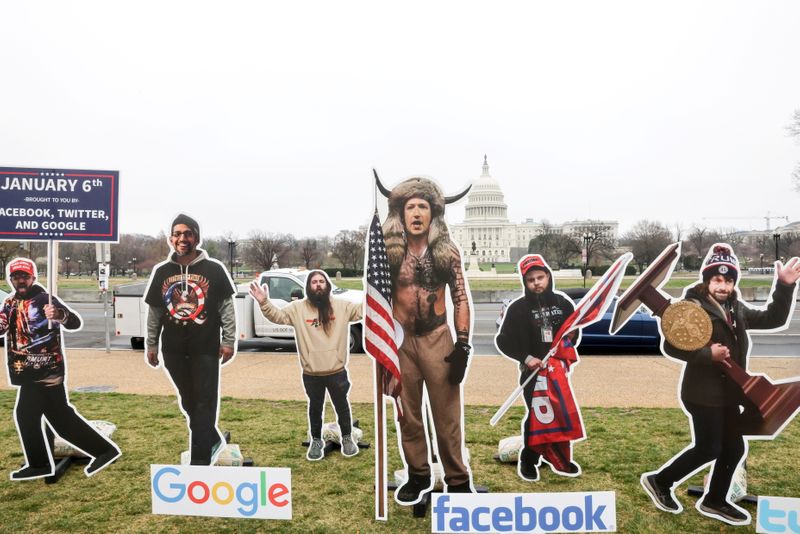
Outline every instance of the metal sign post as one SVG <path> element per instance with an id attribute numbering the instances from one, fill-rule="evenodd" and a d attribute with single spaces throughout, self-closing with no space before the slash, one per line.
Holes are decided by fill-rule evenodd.
<path id="1" fill-rule="evenodd" d="M 109 318 L 108 286 L 109 282 L 109 264 L 104 262 L 98 264 L 98 281 L 100 290 L 103 296 L 104 306 L 104 321 L 105 339 L 106 353 L 110 353 L 110 341 Z"/>

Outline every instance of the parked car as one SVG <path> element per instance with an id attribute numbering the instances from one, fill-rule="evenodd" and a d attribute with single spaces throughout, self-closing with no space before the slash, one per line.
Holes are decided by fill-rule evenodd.
<path id="1" fill-rule="evenodd" d="M 147 307 L 143 300 L 146 283 L 135 283 L 116 287 L 114 291 L 114 313 L 117 336 L 131 336 L 131 348 L 138 350 L 143 350 L 146 333 L 146 315 Z M 240 341 L 255 338 L 272 338 L 277 340 L 286 341 L 294 339 L 294 329 L 290 326 L 274 324 L 265 318 L 248 293 L 250 283 L 237 286 L 237 293 L 234 300 L 237 316 L 237 327 Z M 273 304 L 282 309 L 295 298 L 303 298 L 306 278 L 309 271 L 304 269 L 275 269 L 260 273 L 257 278 L 258 284 L 267 284 Z M 362 341 L 363 321 L 350 325 L 350 334 L 349 345 L 351 353 L 363 352 Z M 332 281 L 332 295 L 354 302 L 364 302 L 364 292 L 360 290 L 350 290 L 338 287 Z"/>
<path id="2" fill-rule="evenodd" d="M 268 285 L 270 299 L 279 308 L 286 307 L 294 298 L 303 299 L 306 279 L 310 271 L 303 269 L 275 269 L 262 272 L 257 279 L 259 285 Z M 264 317 L 257 305 L 252 307 L 252 298 L 248 296 L 252 309 L 250 313 L 246 310 L 240 315 L 247 318 L 247 322 L 239 329 L 246 332 L 252 327 L 251 337 L 271 337 L 277 339 L 294 339 L 294 329 L 290 326 L 274 324 Z M 352 302 L 363 303 L 365 298 L 364 291 L 340 288 L 332 281 L 331 295 Z M 350 325 L 349 349 L 351 353 L 363 352 L 362 341 L 363 322 L 359 322 Z M 248 284 L 243 284 L 238 287 L 240 294 L 248 292 Z"/>
<path id="3" fill-rule="evenodd" d="M 641 306 L 626 324 L 621 331 L 614 335 L 609 334 L 609 328 L 618 298 L 614 297 L 613 301 L 601 320 L 583 329 L 581 339 L 578 345 L 578 349 L 632 349 L 659 350 L 661 338 L 656 319 Z M 577 303 L 588 293 L 589 288 L 569 288 L 562 291 Z M 502 322 L 507 308 L 512 301 L 509 299 L 505 299 L 496 323 L 498 330 Z"/>

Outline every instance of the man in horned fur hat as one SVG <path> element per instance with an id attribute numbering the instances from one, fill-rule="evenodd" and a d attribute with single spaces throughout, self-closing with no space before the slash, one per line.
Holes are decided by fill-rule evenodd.
<path id="1" fill-rule="evenodd" d="M 397 490 L 395 497 L 400 504 L 415 504 L 432 485 L 428 437 L 423 409 L 423 385 L 427 388 L 429 403 L 438 443 L 438 457 L 444 470 L 448 492 L 472 492 L 470 471 L 463 458 L 464 446 L 461 385 L 466 371 L 470 349 L 470 304 L 459 250 L 451 240 L 443 216 L 447 201 L 439 187 L 430 179 L 414 177 L 399 183 L 389 195 L 389 214 L 383 226 L 393 286 L 394 317 L 402 325 L 404 337 L 398 352 L 402 379 L 401 398 L 404 416 L 400 419 L 401 443 L 408 470 L 408 481 Z M 446 318 L 445 287 L 449 287 L 454 309 L 456 339 L 455 344 Z"/>

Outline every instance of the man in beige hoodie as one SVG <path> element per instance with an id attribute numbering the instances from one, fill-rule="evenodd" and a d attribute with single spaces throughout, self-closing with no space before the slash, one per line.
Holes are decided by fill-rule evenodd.
<path id="1" fill-rule="evenodd" d="M 303 384 L 309 401 L 308 412 L 311 440 L 306 459 L 313 461 L 322 459 L 324 455 L 324 443 L 321 436 L 326 389 L 335 409 L 342 436 L 342 453 L 346 456 L 352 456 L 358 453 L 358 448 L 352 437 L 351 411 L 348 399 L 350 384 L 346 367 L 348 352 L 349 323 L 361 320 L 363 313 L 361 303 L 353 303 L 331 297 L 331 282 L 323 271 L 315 270 L 310 272 L 306 280 L 306 298 L 292 302 L 282 309 L 274 305 L 269 298 L 267 285 L 260 286 L 255 282 L 250 283 L 250 295 L 257 301 L 264 316 L 273 323 L 294 327 L 302 370 Z"/>

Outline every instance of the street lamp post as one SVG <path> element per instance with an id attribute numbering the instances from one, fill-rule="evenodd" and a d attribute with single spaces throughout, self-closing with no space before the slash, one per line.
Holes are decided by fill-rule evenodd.
<path id="1" fill-rule="evenodd" d="M 82 260 L 80 259 L 78 260 L 79 266 L 78 276 L 80 277 L 82 273 Z"/>
<path id="2" fill-rule="evenodd" d="M 137 259 L 136 257 L 132 257 L 132 261 L 133 271 L 134 276 L 136 276 L 136 265 Z"/>
<path id="3" fill-rule="evenodd" d="M 232 276 L 234 276 L 235 252 L 236 246 L 236 242 L 232 239 L 228 239 L 229 253 L 229 270 Z"/>
<path id="4" fill-rule="evenodd" d="M 590 245 L 597 237 L 595 233 L 584 232 L 582 237 L 584 244 L 584 255 L 585 253 L 584 261 L 583 284 L 584 289 L 586 286 L 586 280 L 587 276 L 590 257 L 589 250 Z"/>
<path id="5" fill-rule="evenodd" d="M 71 257 L 67 256 L 64 258 L 66 265 L 66 277 L 69 278 L 70 274 L 70 265 Z"/>
<path id="6" fill-rule="evenodd" d="M 775 260 L 778 261 L 779 259 L 779 245 L 781 234 L 777 233 L 773 234 L 773 236 L 775 243 Z"/>

